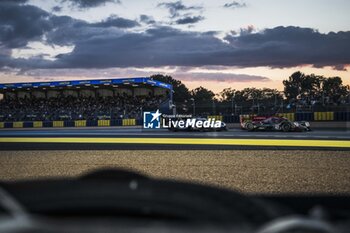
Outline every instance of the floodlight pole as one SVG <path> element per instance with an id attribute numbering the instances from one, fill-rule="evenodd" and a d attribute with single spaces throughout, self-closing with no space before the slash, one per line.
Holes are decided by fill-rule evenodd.
<path id="1" fill-rule="evenodd" d="M 193 116 L 195 116 L 195 102 L 194 98 L 189 99 L 192 101 L 193 109 Z"/>
<path id="2" fill-rule="evenodd" d="M 232 97 L 231 100 L 231 114 L 232 116 L 234 112 L 233 107 L 234 109 L 234 97 Z"/>

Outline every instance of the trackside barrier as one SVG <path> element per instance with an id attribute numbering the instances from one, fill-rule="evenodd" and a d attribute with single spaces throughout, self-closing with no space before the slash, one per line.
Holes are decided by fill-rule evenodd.
<path id="1" fill-rule="evenodd" d="M 238 123 L 239 121 L 239 116 L 237 115 L 224 115 L 223 117 L 223 121 L 226 123 Z"/>
<path id="2" fill-rule="evenodd" d="M 109 120 L 98 120 L 98 124 L 96 125 L 101 126 L 110 126 L 111 125 L 111 121 Z"/>
<path id="3" fill-rule="evenodd" d="M 64 127 L 75 127 L 75 121 L 64 121 Z"/>
<path id="4" fill-rule="evenodd" d="M 314 121 L 314 114 L 312 113 L 295 113 L 295 117 L 296 121 Z"/>
<path id="5" fill-rule="evenodd" d="M 103 126 L 129 126 L 142 125 L 144 121 L 140 118 L 136 119 L 124 119 L 102 120 L 93 120 L 59 121 L 24 121 L 8 122 L 0 122 L 0 128 L 25 128 L 58 127 L 70 127 Z M 309 113 L 280 113 L 275 115 L 285 117 L 292 121 L 296 120 L 297 121 L 350 121 L 350 112 L 313 112 Z M 213 115 L 207 116 L 208 119 L 212 119 L 221 120 L 227 123 L 234 123 L 243 122 L 248 120 L 252 120 L 255 114 L 247 114 L 243 115 L 236 116 L 228 115 Z"/>
<path id="6" fill-rule="evenodd" d="M 88 121 L 84 120 L 78 120 L 74 121 L 74 126 L 77 127 L 86 127 L 86 122 Z"/>
<path id="7" fill-rule="evenodd" d="M 98 126 L 98 121 L 96 120 L 87 120 L 86 122 L 86 126 L 89 127 Z"/>
<path id="8" fill-rule="evenodd" d="M 218 120 L 223 121 L 223 116 L 221 115 L 210 115 L 206 117 L 209 119 Z"/>
<path id="9" fill-rule="evenodd" d="M 350 112 L 334 112 L 334 120 L 337 121 L 350 121 Z"/>
<path id="10" fill-rule="evenodd" d="M 136 125 L 143 125 L 143 119 L 136 119 Z"/>
<path id="11" fill-rule="evenodd" d="M 11 127 L 16 128 L 23 128 L 23 122 L 18 122 L 20 121 L 16 122 L 13 122 L 13 126 Z"/>
<path id="12" fill-rule="evenodd" d="M 64 127 L 64 121 L 53 121 L 53 127 Z"/>
<path id="13" fill-rule="evenodd" d="M 314 112 L 314 120 L 317 121 L 333 121 L 334 119 L 334 112 Z"/>
<path id="14" fill-rule="evenodd" d="M 286 118 L 291 121 L 295 121 L 295 114 L 293 113 L 281 113 L 277 114 L 277 116 Z"/>
<path id="15" fill-rule="evenodd" d="M 122 121 L 122 125 L 125 126 L 135 126 L 136 124 L 136 119 L 123 119 Z"/>
<path id="16" fill-rule="evenodd" d="M 11 122 L 4 122 L 4 128 L 12 128 L 13 127 L 13 123 Z"/>
<path id="17" fill-rule="evenodd" d="M 122 126 L 122 119 L 114 119 L 116 120 L 111 120 L 110 125 L 113 126 Z"/>
<path id="18" fill-rule="evenodd" d="M 41 121 L 34 121 L 32 126 L 35 128 L 39 128 L 43 127 L 43 122 Z"/>
<path id="19" fill-rule="evenodd" d="M 43 123 L 43 127 L 53 127 L 53 122 L 51 121 L 44 121 Z"/>
<path id="20" fill-rule="evenodd" d="M 30 128 L 28 127 L 32 128 L 33 126 L 33 122 L 30 122 L 26 121 L 24 122 L 23 123 L 23 128 Z"/>

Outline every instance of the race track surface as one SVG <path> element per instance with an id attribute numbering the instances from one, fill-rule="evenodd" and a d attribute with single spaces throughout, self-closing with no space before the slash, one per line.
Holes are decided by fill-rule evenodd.
<path id="1" fill-rule="evenodd" d="M 249 132 L 245 130 L 235 129 L 231 129 L 227 131 L 215 132 L 189 132 L 185 131 L 179 132 L 173 132 L 166 130 L 148 130 L 132 127 L 121 128 L 111 127 L 105 127 L 101 128 L 97 127 L 88 127 L 86 128 L 43 128 L 3 129 L 0 130 L 0 137 L 146 137 L 189 138 L 257 138 L 268 139 L 272 138 L 283 139 L 341 139 L 350 140 L 350 132 L 345 130 L 317 130 L 306 132 Z"/>
<path id="2" fill-rule="evenodd" d="M 195 182 L 223 187 L 249 193 L 318 193 L 337 194 L 350 193 L 350 158 L 349 154 L 350 140 L 350 132 L 342 131 L 320 131 L 284 133 L 280 132 L 250 132 L 238 130 L 230 130 L 226 132 L 170 132 L 165 130 L 145 131 L 138 128 L 130 127 L 128 128 L 96 128 L 4 129 L 0 130 L 0 180 L 14 180 L 69 176 L 78 176 L 92 170 L 104 168 L 118 168 L 131 169 L 156 177 Z M 339 143 L 344 147 L 333 146 Z"/>
<path id="3" fill-rule="evenodd" d="M 350 133 L 346 131 L 329 131 L 321 130 L 306 132 L 250 132 L 238 129 L 230 129 L 229 131 L 215 132 L 189 132 L 185 131 L 177 132 L 173 132 L 166 130 L 146 130 L 134 127 L 110 128 L 88 127 L 90 128 L 56 128 L 24 129 L 4 129 L 0 130 L 0 150 L 19 150 L 17 149 L 29 150 L 33 149 L 40 150 L 60 150 L 73 149 L 77 150 L 112 149 L 158 149 L 177 150 L 180 146 L 184 149 L 202 149 L 206 150 L 213 149 L 297 149 L 308 147 L 310 149 L 316 148 L 339 150 L 350 150 Z"/>

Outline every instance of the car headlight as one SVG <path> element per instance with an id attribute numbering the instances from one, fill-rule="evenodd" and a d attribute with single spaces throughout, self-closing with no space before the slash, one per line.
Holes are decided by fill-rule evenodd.
<path id="1" fill-rule="evenodd" d="M 298 122 L 294 122 L 294 125 L 297 127 L 299 127 L 299 123 Z"/>
<path id="2" fill-rule="evenodd" d="M 305 126 L 308 127 L 310 126 L 310 123 L 309 122 L 305 122 Z"/>

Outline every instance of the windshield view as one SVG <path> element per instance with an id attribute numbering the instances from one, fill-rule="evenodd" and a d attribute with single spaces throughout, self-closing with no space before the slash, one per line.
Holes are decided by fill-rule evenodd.
<path id="1" fill-rule="evenodd" d="M 223 232 L 262 233 L 350 233 L 350 16 L 350 2 L 341 0 L 290 1 L 226 0 L 209 1 L 200 0 L 0 0 L 0 233 L 84 232 Z"/>

